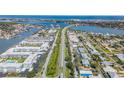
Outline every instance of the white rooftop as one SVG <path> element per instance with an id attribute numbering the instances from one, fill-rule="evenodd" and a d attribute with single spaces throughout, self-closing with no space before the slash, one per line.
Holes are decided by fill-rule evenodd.
<path id="1" fill-rule="evenodd" d="M 124 61 L 124 54 L 116 54 L 119 59 L 123 61 Z"/>
<path id="2" fill-rule="evenodd" d="M 105 70 L 103 71 L 110 72 L 117 72 L 115 69 L 110 66 L 107 66 L 103 68 Z"/>
<path id="3" fill-rule="evenodd" d="M 80 70 L 80 74 L 92 74 L 92 71 L 88 70 Z"/>

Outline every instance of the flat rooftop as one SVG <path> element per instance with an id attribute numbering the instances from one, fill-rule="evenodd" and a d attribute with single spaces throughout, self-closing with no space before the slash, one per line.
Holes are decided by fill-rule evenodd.
<path id="1" fill-rule="evenodd" d="M 93 75 L 92 71 L 86 70 L 80 70 L 80 76 L 83 77 L 89 77 Z"/>

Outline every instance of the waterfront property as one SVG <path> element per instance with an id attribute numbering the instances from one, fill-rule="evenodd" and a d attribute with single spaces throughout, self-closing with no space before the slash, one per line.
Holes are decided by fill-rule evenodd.
<path id="1" fill-rule="evenodd" d="M 123 36 L 112 35 L 110 34 L 95 33 L 75 31 L 72 30 L 72 32 L 69 32 L 71 36 L 68 37 L 70 37 L 69 39 L 71 43 L 70 45 L 73 49 L 73 52 L 72 52 L 75 57 L 76 61 L 75 59 L 76 68 L 75 73 L 78 73 L 79 75 L 79 77 L 83 77 L 98 78 L 104 77 L 107 78 L 111 78 L 124 77 L 124 67 L 123 50 Z M 74 38 L 80 39 L 75 41 Z"/>
<path id="2" fill-rule="evenodd" d="M 54 40 L 54 36 L 51 36 L 49 35 L 45 37 L 40 36 L 37 32 L 36 34 L 33 35 L 20 42 L 18 42 L 20 43 L 14 46 L 15 47 L 10 48 L 5 52 L 0 55 L 0 72 L 3 73 L 9 73 L 13 72 L 20 73 L 31 72 L 34 68 L 35 70 L 34 65 L 36 65 L 40 57 L 44 54 L 48 52 L 49 52 L 50 46 L 50 45 L 53 41 Z"/>
<path id="3" fill-rule="evenodd" d="M 80 20 L 70 19 L 67 16 L 63 21 L 64 16 L 60 19 L 55 20 L 51 17 L 47 17 L 51 19 L 42 19 L 42 17 L 37 16 L 36 19 L 32 17 L 28 19 L 28 15 L 27 17 L 17 18 L 0 18 L 0 21 L 6 21 L 10 23 L 6 23 L 1 22 L 0 25 L 0 77 L 12 77 L 10 76 L 19 77 L 40 77 L 44 78 L 44 77 L 75 78 L 79 77 L 82 78 L 113 78 L 124 77 L 124 20 L 89 20 L 89 16 L 87 20 Z M 78 18 L 83 19 L 84 17 Z M 69 20 L 64 20 L 67 18 Z"/>

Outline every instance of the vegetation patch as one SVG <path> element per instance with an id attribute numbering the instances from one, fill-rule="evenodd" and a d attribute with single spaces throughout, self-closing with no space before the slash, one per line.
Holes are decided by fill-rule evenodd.
<path id="1" fill-rule="evenodd" d="M 65 72 L 66 76 L 67 77 L 74 77 L 74 66 L 72 62 L 70 61 L 72 61 L 72 57 L 71 53 L 69 40 L 68 39 L 67 32 L 66 30 L 65 37 L 65 46 L 66 44 L 65 51 L 65 61 L 67 62 L 66 65 L 66 74 Z"/>
<path id="2" fill-rule="evenodd" d="M 58 70 L 58 63 L 59 53 L 60 47 L 61 37 L 60 39 L 61 35 L 61 33 L 59 30 L 58 36 L 56 42 L 56 46 L 55 46 L 51 55 L 51 57 L 49 61 L 49 63 L 47 67 L 47 71 L 46 76 L 49 77 L 53 77 L 57 76 Z"/>

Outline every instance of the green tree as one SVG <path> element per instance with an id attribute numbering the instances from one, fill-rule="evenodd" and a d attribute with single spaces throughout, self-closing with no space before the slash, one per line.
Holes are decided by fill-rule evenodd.
<path id="1" fill-rule="evenodd" d="M 34 77 L 35 75 L 35 71 L 33 69 L 32 71 L 27 73 L 27 77 L 30 78 Z"/>

